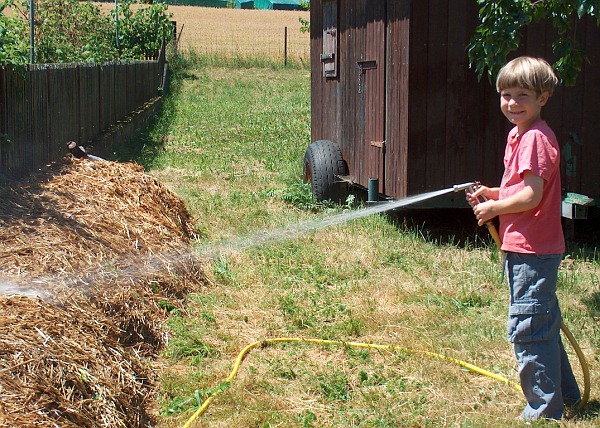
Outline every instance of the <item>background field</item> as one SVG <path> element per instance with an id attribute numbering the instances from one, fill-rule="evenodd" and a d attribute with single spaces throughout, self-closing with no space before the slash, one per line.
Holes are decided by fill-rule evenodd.
<path id="1" fill-rule="evenodd" d="M 259 58 L 264 55 L 270 59 L 283 60 L 284 56 L 285 30 L 287 26 L 288 48 L 288 59 L 308 63 L 309 59 L 309 34 L 301 32 L 299 18 L 309 20 L 309 11 L 256 10 L 213 8 L 169 5 L 168 12 L 173 14 L 172 20 L 176 21 L 179 40 L 179 48 L 183 50 L 193 50 L 200 54 L 236 55 Z M 113 10 L 114 5 L 107 3 L 99 3 L 104 11 Z"/>

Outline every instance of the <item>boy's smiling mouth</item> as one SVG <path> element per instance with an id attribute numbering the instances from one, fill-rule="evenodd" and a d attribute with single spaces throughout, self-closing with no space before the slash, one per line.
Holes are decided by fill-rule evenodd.
<path id="1" fill-rule="evenodd" d="M 516 111 L 508 110 L 508 112 L 509 116 L 515 118 L 521 116 L 526 112 L 523 110 Z"/>

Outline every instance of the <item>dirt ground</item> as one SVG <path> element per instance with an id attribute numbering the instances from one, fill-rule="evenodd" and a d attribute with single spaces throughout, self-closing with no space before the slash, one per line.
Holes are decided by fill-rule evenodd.
<path id="1" fill-rule="evenodd" d="M 170 309 L 183 308 L 185 296 L 208 285 L 201 263 L 193 255 L 191 244 L 196 237 L 193 220 L 180 199 L 136 165 L 65 158 L 24 182 L 12 183 L 0 190 L 0 427 L 30 426 L 43 427 L 150 427 L 156 419 L 156 358 L 165 342 L 164 322 Z"/>

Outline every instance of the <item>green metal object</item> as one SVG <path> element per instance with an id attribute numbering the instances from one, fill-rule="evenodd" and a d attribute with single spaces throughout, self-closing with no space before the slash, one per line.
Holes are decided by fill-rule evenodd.
<path id="1" fill-rule="evenodd" d="M 368 184 L 368 202 L 375 202 L 379 201 L 379 180 L 376 178 L 370 178 Z"/>
<path id="2" fill-rule="evenodd" d="M 595 205 L 595 200 L 585 195 L 569 192 L 565 196 L 562 201 L 562 217 L 570 219 L 587 219 L 588 215 L 588 207 Z"/>

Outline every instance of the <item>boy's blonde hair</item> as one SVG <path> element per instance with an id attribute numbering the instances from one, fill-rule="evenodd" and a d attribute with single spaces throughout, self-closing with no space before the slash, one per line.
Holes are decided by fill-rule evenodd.
<path id="1" fill-rule="evenodd" d="M 517 87 L 535 91 L 539 97 L 544 91 L 552 95 L 556 86 L 560 83 L 549 63 L 543 59 L 525 56 L 521 56 L 512 60 L 503 66 L 498 75 L 496 82 L 496 88 L 499 93 L 503 90 L 508 88 Z"/>

